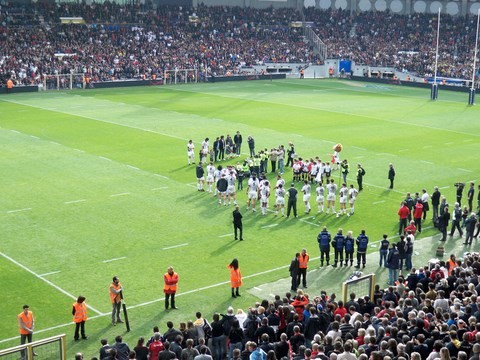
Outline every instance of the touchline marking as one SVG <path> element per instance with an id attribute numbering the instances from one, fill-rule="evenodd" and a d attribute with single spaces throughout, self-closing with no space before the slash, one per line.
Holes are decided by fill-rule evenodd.
<path id="1" fill-rule="evenodd" d="M 367 150 L 365 148 L 354 146 L 351 147 L 359 150 Z"/>
<path id="2" fill-rule="evenodd" d="M 445 186 L 443 187 L 438 188 L 440 189 L 446 189 L 450 187 L 451 186 Z"/>
<path id="3" fill-rule="evenodd" d="M 66 295 L 72 299 L 76 300 L 78 298 L 56 285 L 50 281 L 44 278 L 27 267 L 0 251 L 0 255 L 4 257 L 6 259 L 10 261 L 36 277 L 36 278 L 40 279 L 48 284 L 65 295 Z M 99 315 L 104 315 L 104 314 L 89 305 L 86 306 Z"/>
<path id="4" fill-rule="evenodd" d="M 267 225 L 261 227 L 262 229 L 267 228 L 269 228 L 274 227 L 280 225 L 277 223 L 273 224 Z"/>
<path id="5" fill-rule="evenodd" d="M 166 247 L 161 250 L 167 250 L 171 249 L 185 246 L 189 245 L 188 243 L 184 243 L 184 244 L 175 245 L 170 247 Z"/>
<path id="6" fill-rule="evenodd" d="M 376 204 L 384 203 L 386 201 L 384 200 L 380 201 L 378 201 L 371 203 L 375 205 Z"/>
<path id="7" fill-rule="evenodd" d="M 86 151 L 80 149 L 74 148 L 73 149 L 75 151 L 77 151 L 83 153 Z"/>
<path id="8" fill-rule="evenodd" d="M 141 170 L 139 168 L 131 165 L 125 165 L 128 167 L 135 170 Z"/>
<path id="9" fill-rule="evenodd" d="M 105 260 L 103 260 L 102 263 L 106 263 L 115 261 L 119 260 L 126 259 L 126 257 L 118 257 L 120 258 L 116 258 Z"/>
<path id="10" fill-rule="evenodd" d="M 433 162 L 422 160 L 419 161 L 426 164 L 433 164 Z"/>
<path id="11" fill-rule="evenodd" d="M 473 171 L 467 169 L 461 168 L 457 168 L 458 170 L 466 172 L 472 173 Z"/>
<path id="12" fill-rule="evenodd" d="M 234 235 L 233 233 L 229 233 L 229 234 L 220 235 L 219 238 L 228 237 Z"/>
<path id="13" fill-rule="evenodd" d="M 108 158 L 103 156 L 99 156 L 99 158 L 104 159 L 102 160 L 112 161 L 112 160 Z"/>
<path id="14" fill-rule="evenodd" d="M 85 199 L 78 199 L 80 200 L 76 200 L 64 202 L 64 204 L 70 204 L 84 202 L 87 200 Z"/>
<path id="15" fill-rule="evenodd" d="M 29 136 L 35 139 L 41 139 L 39 137 L 32 135 Z"/>
<path id="16" fill-rule="evenodd" d="M 168 180 L 169 178 L 165 176 L 158 174 L 155 173 L 154 176 L 160 177 Z"/>
<path id="17" fill-rule="evenodd" d="M 262 291 L 262 289 L 258 287 L 254 287 L 255 290 Z"/>
<path id="18" fill-rule="evenodd" d="M 10 130 L 13 132 L 18 134 L 22 134 L 18 131 L 16 130 Z"/>
<path id="19" fill-rule="evenodd" d="M 319 227 L 320 225 L 309 221 L 302 219 L 300 219 L 298 220 L 303 222 L 314 226 Z"/>
<path id="20" fill-rule="evenodd" d="M 52 271 L 54 272 L 50 272 L 43 274 L 38 275 L 41 277 L 42 277 L 55 274 L 62 272 L 60 271 Z"/>
<path id="21" fill-rule="evenodd" d="M 124 192 L 126 193 L 122 193 L 114 194 L 110 195 L 110 197 L 115 197 L 128 195 L 131 193 L 129 192 Z"/>
<path id="22" fill-rule="evenodd" d="M 7 213 L 14 213 L 18 212 L 27 211 L 31 210 L 33 208 L 22 208 L 24 209 L 19 209 L 7 211 Z"/>
<path id="23" fill-rule="evenodd" d="M 60 143 L 53 141 L 51 141 L 49 142 L 55 145 L 62 145 Z"/>
<path id="24" fill-rule="evenodd" d="M 190 187 L 197 188 L 196 183 L 193 184 L 192 183 L 186 184 L 186 185 Z"/>

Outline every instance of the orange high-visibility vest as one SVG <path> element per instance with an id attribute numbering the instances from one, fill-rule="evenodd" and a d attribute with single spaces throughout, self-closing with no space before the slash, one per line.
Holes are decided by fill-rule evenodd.
<path id="1" fill-rule="evenodd" d="M 85 302 L 80 303 L 76 302 L 73 304 L 74 310 L 75 308 L 75 313 L 73 317 L 73 321 L 76 323 L 80 323 L 87 320 L 87 307 L 85 303 Z"/>
<path id="2" fill-rule="evenodd" d="M 112 291 L 112 289 L 116 291 L 117 291 L 121 288 L 121 284 L 115 285 L 116 284 L 112 282 L 112 283 L 110 286 L 110 298 L 112 303 L 117 303 L 121 301 L 121 298 L 120 293 L 116 294 Z"/>
<path id="3" fill-rule="evenodd" d="M 178 278 L 178 274 L 174 272 L 171 276 L 168 272 L 164 274 L 164 293 L 169 294 L 176 293 L 177 289 Z"/>
<path id="4" fill-rule="evenodd" d="M 7 87 L 8 89 L 12 89 L 14 85 L 13 81 L 10 79 L 8 79 L 7 82 Z"/>
<path id="5" fill-rule="evenodd" d="M 232 266 L 229 265 L 228 267 L 230 270 L 230 275 L 231 287 L 233 288 L 237 288 L 241 286 L 242 284 L 242 276 L 239 268 L 235 270 Z"/>
<path id="6" fill-rule="evenodd" d="M 31 334 L 27 331 L 28 330 L 23 329 L 20 324 L 23 323 L 27 328 L 31 329 L 33 325 L 33 313 L 30 311 L 28 311 L 27 315 L 22 311 L 18 316 L 19 322 L 20 334 L 25 335 Z"/>
<path id="7" fill-rule="evenodd" d="M 308 254 L 305 254 L 305 256 L 300 255 L 299 260 L 299 268 L 305 268 L 305 270 L 308 266 L 309 256 Z"/>

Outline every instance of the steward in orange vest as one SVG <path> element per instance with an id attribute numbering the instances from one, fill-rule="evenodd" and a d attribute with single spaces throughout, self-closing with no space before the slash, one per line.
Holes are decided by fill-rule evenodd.
<path id="1" fill-rule="evenodd" d="M 29 343 L 32 342 L 32 336 L 34 328 L 34 320 L 33 313 L 29 309 L 29 305 L 24 305 L 23 310 L 17 317 L 18 319 L 19 329 L 21 340 L 21 344 L 25 344 L 27 339 Z"/>
<path id="2" fill-rule="evenodd" d="M 241 296 L 239 293 L 239 288 L 242 284 L 242 276 L 239 268 L 238 259 L 234 258 L 231 263 L 226 267 L 230 269 L 231 294 L 233 298 Z"/>
<path id="3" fill-rule="evenodd" d="M 10 93 L 14 86 L 14 84 L 12 80 L 10 79 L 8 79 L 6 84 L 7 86 L 7 93 Z"/>
<path id="4" fill-rule="evenodd" d="M 122 300 L 122 294 L 121 296 L 122 288 L 122 287 L 117 276 L 114 276 L 112 280 L 112 284 L 111 284 L 109 289 L 110 293 L 110 298 L 112 305 L 112 325 L 116 326 L 116 323 L 123 323 L 123 322 L 120 317 L 120 312 Z M 115 319 L 115 315 L 116 317 L 116 322 Z"/>
<path id="5" fill-rule="evenodd" d="M 178 278 L 178 274 L 174 272 L 173 266 L 169 266 L 166 273 L 164 275 L 164 282 L 165 304 L 165 309 L 168 310 L 169 306 L 173 309 L 179 309 L 175 305 L 175 296 L 177 289 Z"/>
<path id="6" fill-rule="evenodd" d="M 302 249 L 301 253 L 298 259 L 299 263 L 299 271 L 297 279 L 297 286 L 300 285 L 300 280 L 303 278 L 302 284 L 304 288 L 307 288 L 306 276 L 306 272 L 308 267 L 309 256 L 305 249 Z"/>
<path id="7" fill-rule="evenodd" d="M 76 326 L 75 329 L 74 340 L 79 342 L 79 329 L 83 340 L 89 339 L 85 334 L 85 323 L 87 319 L 87 307 L 85 301 L 86 298 L 83 296 L 79 296 L 74 304 L 73 303 L 72 310 L 73 320 Z"/>

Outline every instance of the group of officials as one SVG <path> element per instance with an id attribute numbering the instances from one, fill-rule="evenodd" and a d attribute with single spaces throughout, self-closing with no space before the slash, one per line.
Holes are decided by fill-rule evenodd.
<path id="1" fill-rule="evenodd" d="M 87 297 L 80 295 L 72 306 L 73 321 L 75 324 L 74 341 L 79 341 L 80 337 L 87 341 L 88 337 L 85 332 L 85 323 L 88 317 L 87 315 L 88 309 L 85 301 Z M 109 287 L 110 300 L 112 305 L 111 322 L 114 327 L 118 323 L 124 323 L 120 315 L 122 306 L 123 294 L 123 289 L 119 277 L 114 276 Z M 21 313 L 17 316 L 20 336 L 20 342 L 22 345 L 26 343 L 31 343 L 34 330 L 34 316 L 28 305 L 24 305 Z M 177 285 L 179 278 L 173 267 L 169 266 L 164 276 L 165 309 L 178 309 L 175 304 L 175 295 L 177 291 Z M 22 351 L 22 358 L 25 358 L 25 353 Z M 238 296 L 238 286 L 236 290 Z M 241 283 L 241 274 L 240 276 L 240 285 Z"/>

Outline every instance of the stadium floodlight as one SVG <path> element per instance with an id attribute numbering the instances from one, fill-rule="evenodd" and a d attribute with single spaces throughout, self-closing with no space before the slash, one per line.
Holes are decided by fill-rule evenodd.
<path id="1" fill-rule="evenodd" d="M 475 91 L 476 93 L 475 86 L 475 82 L 476 62 L 477 57 L 478 41 L 479 32 L 480 14 L 480 9 L 478 9 L 477 18 L 476 38 L 475 45 L 473 64 L 472 78 L 471 87 L 469 93 L 469 97 L 468 104 L 470 105 L 474 105 L 475 99 Z"/>
<path id="2" fill-rule="evenodd" d="M 438 55 L 439 49 L 439 42 L 440 22 L 441 8 L 440 6 L 438 10 L 437 29 L 436 50 L 435 58 L 434 75 L 434 79 L 431 90 L 431 100 L 435 100 L 438 98 L 438 94 L 437 73 L 438 61 L 439 53 Z"/>

